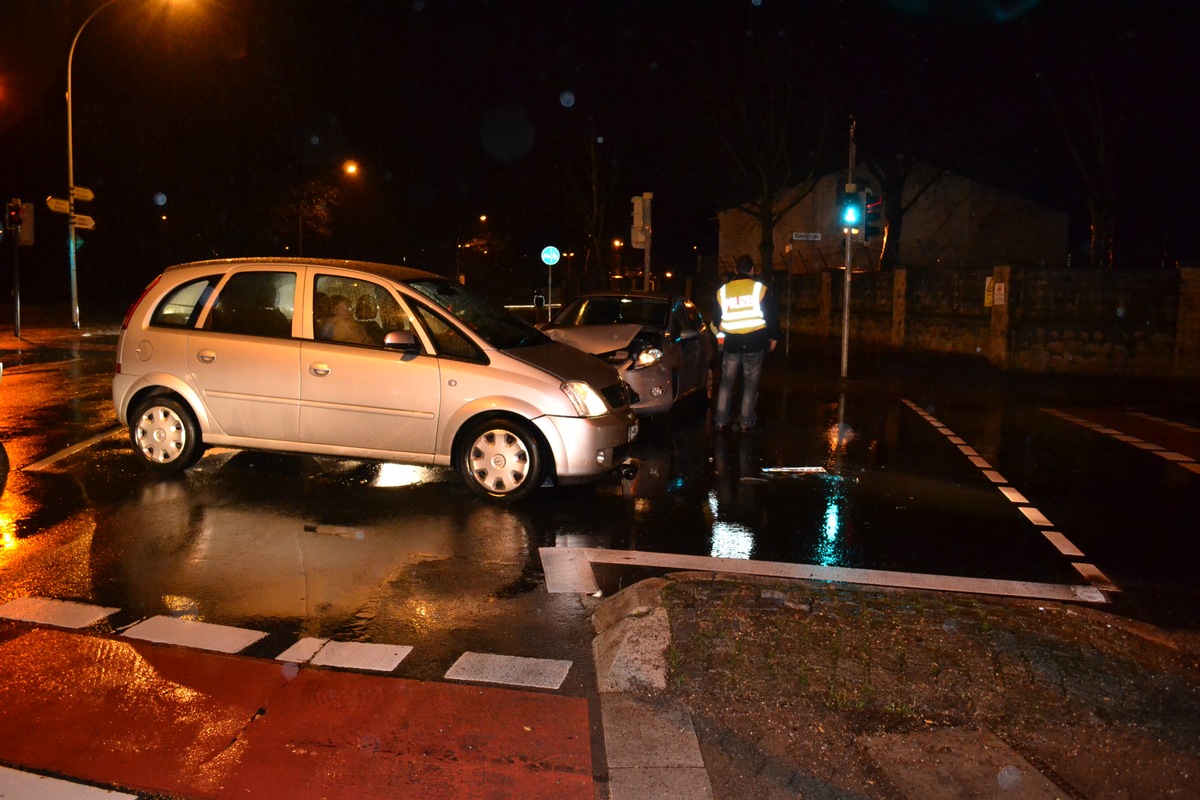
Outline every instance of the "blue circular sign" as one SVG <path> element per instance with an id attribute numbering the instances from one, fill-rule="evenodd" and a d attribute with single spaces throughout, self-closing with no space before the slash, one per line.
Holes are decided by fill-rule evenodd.
<path id="1" fill-rule="evenodd" d="M 546 246 L 541 253 L 541 258 L 544 263 L 551 266 L 559 262 L 561 254 L 559 250 L 553 246 Z"/>

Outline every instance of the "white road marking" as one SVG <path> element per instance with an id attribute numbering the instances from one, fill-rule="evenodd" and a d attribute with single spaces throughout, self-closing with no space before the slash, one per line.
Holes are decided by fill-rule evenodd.
<path id="1" fill-rule="evenodd" d="M 1031 505 L 1021 492 L 1007 483 L 997 470 L 992 469 L 990 464 L 962 441 L 957 440 L 958 449 L 995 484 L 1000 484 L 1000 490 L 1030 522 L 1041 528 L 1053 528 L 1053 523 L 1039 510 Z M 1042 409 L 1042 411 L 1070 422 L 1081 425 L 1118 438 L 1125 436 L 1121 432 L 1095 424 L 1056 409 Z M 1095 590 L 1120 591 L 1103 574 L 1089 564 L 1090 570 L 1080 569 L 1080 564 L 1073 564 L 1083 577 L 1089 581 Z M 1085 557 L 1083 553 L 1058 531 L 1044 531 L 1047 539 L 1058 548 L 1061 554 L 1071 557 Z M 902 398 L 902 402 L 925 418 L 940 431 L 945 428 L 935 417 L 927 414 L 909 400 Z M 1130 442 L 1142 446 L 1135 437 L 1129 437 Z"/>
<path id="2" fill-rule="evenodd" d="M 1075 562 L 1073 565 L 1080 574 L 1094 586 L 1105 591 L 1121 591 L 1108 577 L 1092 564 Z"/>
<path id="3" fill-rule="evenodd" d="M 593 594 L 600 591 L 591 566 L 584 553 L 587 548 L 539 548 L 548 593 L 572 593 Z"/>
<path id="4" fill-rule="evenodd" d="M 138 795 L 104 789 L 0 766 L 0 798 L 13 798 L 21 800 L 115 800 L 122 798 L 137 800 Z"/>
<path id="5" fill-rule="evenodd" d="M 411 646 L 364 642 L 350 642 L 328 641 L 309 662 L 314 665 L 387 672 L 393 671 L 413 649 Z"/>
<path id="6" fill-rule="evenodd" d="M 296 663 L 304 663 L 312 659 L 329 640 L 321 638 L 305 637 L 295 643 L 281 654 L 277 656 L 275 660 Z"/>
<path id="7" fill-rule="evenodd" d="M 0 617 L 72 629 L 77 629 L 89 626 L 117 612 L 119 609 L 39 597 L 20 597 L 0 606 Z M 5 796 L 0 792 L 0 798 Z"/>
<path id="8" fill-rule="evenodd" d="M 84 441 L 66 448 L 44 459 L 24 467 L 23 471 L 32 472 L 41 471 L 49 468 L 59 461 L 91 446 L 118 433 L 125 431 L 124 427 L 117 427 L 106 432 L 94 436 Z"/>
<path id="9" fill-rule="evenodd" d="M 574 559 L 595 563 L 649 567 L 654 568 L 748 575 L 878 586 L 948 591 L 1040 599 L 1102 603 L 1107 602 L 1103 594 L 1094 586 L 1054 584 L 837 567 L 632 551 L 621 551 L 593 548 L 570 548 Z M 547 576 L 547 587 L 551 581 L 550 573 L 559 562 L 547 553 L 558 548 L 541 548 L 540 552 Z"/>
<path id="10" fill-rule="evenodd" d="M 1044 536 L 1064 555 L 1075 557 L 1083 557 L 1084 553 L 1081 551 L 1061 533 L 1057 531 L 1043 531 Z"/>
<path id="11" fill-rule="evenodd" d="M 466 652 L 455 663 L 445 675 L 447 679 L 501 684 L 550 689 L 560 688 L 571 666 L 571 661 Z"/>
<path id="12" fill-rule="evenodd" d="M 267 635 L 263 632 L 241 628 L 163 616 L 155 616 L 134 625 L 122 633 L 126 637 L 159 643 L 172 644 L 226 653 L 237 653 Z"/>
<path id="13" fill-rule="evenodd" d="M 1009 500 L 1014 503 L 1021 504 L 1027 504 L 1029 501 L 1016 489 L 1010 486 L 1004 486 L 999 489 L 1005 496 Z"/>
<path id="14" fill-rule="evenodd" d="M 1093 423 L 1080 417 L 1055 409 L 1041 408 L 1043 412 L 1080 426 L 1108 436 L 1113 439 L 1156 454 L 1193 472 L 1200 473 L 1200 468 L 1195 467 L 1195 458 L 1169 450 L 1162 446 L 1124 432 Z M 1186 425 L 1139 412 L 1128 412 L 1133 416 L 1180 428 L 1192 432 L 1200 432 L 1200 430 Z"/>
<path id="15" fill-rule="evenodd" d="M 1031 506 L 1020 506 L 1019 510 L 1034 524 L 1041 527 L 1052 527 L 1051 521 L 1037 509 Z"/>

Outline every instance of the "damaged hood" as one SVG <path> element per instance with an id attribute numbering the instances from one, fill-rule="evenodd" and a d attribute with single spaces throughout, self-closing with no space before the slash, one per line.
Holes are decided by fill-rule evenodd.
<path id="1" fill-rule="evenodd" d="M 590 325 L 577 327 L 549 328 L 542 331 L 550 338 L 591 354 L 598 355 L 618 350 L 627 346 L 644 327 L 638 324 L 609 324 L 605 325 Z"/>

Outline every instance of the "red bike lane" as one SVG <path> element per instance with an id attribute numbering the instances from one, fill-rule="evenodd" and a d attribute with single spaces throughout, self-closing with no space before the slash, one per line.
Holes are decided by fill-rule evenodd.
<path id="1" fill-rule="evenodd" d="M 0 628 L 0 761 L 16 767 L 132 790 L 192 798 L 465 798 L 594 798 L 587 699 L 499 688 L 428 682 L 293 665 L 259 659 L 13 624 Z"/>

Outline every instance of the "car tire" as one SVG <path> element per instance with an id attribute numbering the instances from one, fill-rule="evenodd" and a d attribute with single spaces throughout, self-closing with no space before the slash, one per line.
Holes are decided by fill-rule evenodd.
<path id="1" fill-rule="evenodd" d="M 131 415 L 129 429 L 131 443 L 136 454 L 147 467 L 160 474 L 170 474 L 180 472 L 195 464 L 204 453 L 199 426 L 193 413 L 184 403 L 170 396 L 155 396 L 138 405 L 135 415 Z"/>
<path id="2" fill-rule="evenodd" d="M 540 439 L 529 425 L 513 419 L 493 417 L 481 420 L 471 425 L 464 434 L 458 457 L 458 468 L 467 485 L 478 494 L 491 499 L 515 501 L 525 498 L 542 484 L 545 460 Z"/>

